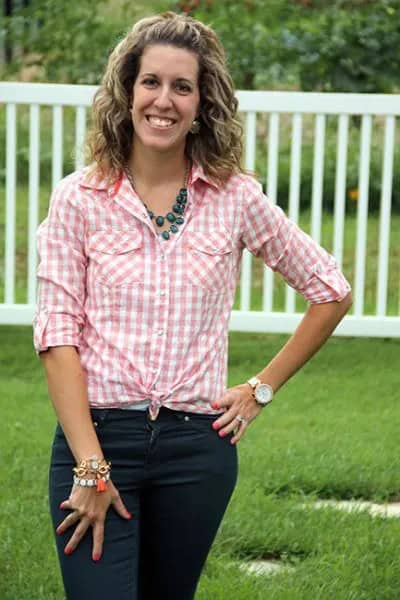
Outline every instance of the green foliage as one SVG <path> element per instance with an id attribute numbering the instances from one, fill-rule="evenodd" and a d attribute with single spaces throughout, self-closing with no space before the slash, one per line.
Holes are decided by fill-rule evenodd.
<path id="1" fill-rule="evenodd" d="M 99 83 L 109 52 L 130 25 L 139 17 L 169 9 L 190 14 L 214 27 L 226 49 L 229 65 L 237 88 L 255 89 L 276 87 L 290 89 L 294 87 L 306 90 L 378 92 L 396 91 L 400 84 L 400 57 L 396 50 L 400 44 L 400 0 L 337 0 L 330 2 L 323 0 L 192 0 L 176 2 L 160 0 L 142 3 L 128 0 L 85 0 L 75 3 L 68 0 L 33 0 L 28 8 L 21 8 L 9 19 L 1 18 L 1 30 L 19 51 L 11 65 L 3 70 L 3 79 L 11 76 L 29 80 L 95 84 Z"/>
<path id="2" fill-rule="evenodd" d="M 110 10 L 110 2 L 106 0 L 85 0 L 81 2 L 70 2 L 70 0 L 32 0 L 30 7 L 20 9 L 9 19 L 3 18 L 1 24 L 4 31 L 17 49 L 24 48 L 24 52 L 20 51 L 8 68 L 4 67 L 3 77 L 21 75 L 35 81 L 60 82 L 82 84 L 99 84 L 110 52 L 125 32 L 143 13 L 149 14 L 149 9 L 143 11 L 143 7 L 139 3 L 122 0 L 114 12 Z M 166 2 L 153 2 L 154 9 L 165 9 Z"/>
<path id="3" fill-rule="evenodd" d="M 259 83 L 281 75 L 277 59 L 279 49 L 278 42 L 278 34 L 281 23 L 290 20 L 297 11 L 297 7 L 293 3 L 286 0 L 250 0 L 243 2 L 232 2 L 228 0 L 210 2 L 197 2 L 199 6 L 191 11 L 192 16 L 206 23 L 215 29 L 225 48 L 228 60 L 229 67 L 237 88 L 252 89 L 258 87 Z"/>
<path id="4" fill-rule="evenodd" d="M 280 50 L 287 63 L 297 65 L 300 88 L 304 90 L 355 92 L 392 92 L 400 86 L 400 56 L 396 50 L 400 43 L 400 0 L 380 0 L 354 10 L 348 10 L 347 3 L 337 2 L 323 10 L 303 15 L 300 20 L 284 28 L 281 34 Z"/>
<path id="5" fill-rule="evenodd" d="M 221 1 L 192 2 L 193 8 L 189 13 L 214 27 L 222 40 L 227 51 L 229 62 L 236 86 L 250 89 L 275 86 L 286 87 L 294 85 L 304 90 L 361 92 L 391 92 L 400 86 L 400 57 L 395 50 L 400 45 L 400 0 L 380 0 L 351 2 L 340 0 L 332 2 L 305 0 L 290 1 L 284 0 L 250 0 L 243 2 Z"/>

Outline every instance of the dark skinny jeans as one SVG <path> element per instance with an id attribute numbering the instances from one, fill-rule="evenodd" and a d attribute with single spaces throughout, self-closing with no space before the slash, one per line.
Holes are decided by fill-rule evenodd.
<path id="1" fill-rule="evenodd" d="M 75 524 L 60 536 L 54 533 L 67 600 L 181 600 L 192 600 L 205 562 L 237 481 L 238 461 L 236 445 L 230 444 L 232 433 L 222 438 L 211 428 L 218 415 L 201 415 L 162 407 L 156 420 L 152 421 L 147 410 L 90 409 L 104 455 L 112 464 L 112 479 L 133 519 L 126 520 L 119 516 L 111 505 L 106 515 L 103 552 L 99 562 L 92 561 L 92 528 L 90 527 L 72 554 L 66 556 L 63 551 L 74 530 Z M 49 479 L 50 507 L 54 530 L 70 512 L 59 508 L 59 503 L 69 497 L 72 481 L 72 470 L 75 462 L 60 425 L 57 424 L 52 449 Z"/>

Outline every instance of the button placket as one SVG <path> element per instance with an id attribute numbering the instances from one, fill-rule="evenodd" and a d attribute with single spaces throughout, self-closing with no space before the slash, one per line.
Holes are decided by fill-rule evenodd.
<path id="1" fill-rule="evenodd" d="M 155 344 L 157 349 L 155 353 L 157 357 L 155 363 L 158 367 L 153 367 L 150 372 L 148 382 L 149 388 L 153 393 L 157 388 L 157 383 L 166 348 L 167 328 L 169 309 L 169 282 L 168 265 L 166 261 L 166 255 L 163 251 L 160 255 L 160 260 L 158 265 L 160 288 L 157 292 L 156 297 L 156 301 L 154 305 L 158 309 L 153 313 L 155 314 L 154 323 L 154 337 L 157 341 Z M 162 239 L 165 245 L 169 243 Z"/>

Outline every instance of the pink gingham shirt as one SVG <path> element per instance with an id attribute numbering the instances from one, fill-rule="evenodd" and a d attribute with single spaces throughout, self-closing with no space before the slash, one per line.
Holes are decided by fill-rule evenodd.
<path id="1" fill-rule="evenodd" d="M 37 242 L 39 255 L 37 308 L 34 320 L 34 346 L 37 354 L 51 346 L 72 345 L 77 347 L 87 380 L 90 407 L 130 407 L 148 405 L 151 417 L 156 419 L 160 406 L 201 413 L 217 414 L 210 405 L 226 391 L 228 325 L 240 268 L 242 252 L 245 247 L 275 271 L 280 272 L 287 282 L 312 303 L 341 301 L 351 289 L 333 258 L 287 217 L 281 209 L 269 202 L 258 182 L 248 174 L 233 175 L 224 187 L 217 187 L 204 173 L 202 168 L 195 164 L 190 175 L 184 225 L 166 241 L 158 237 L 143 205 L 124 174 L 116 184 L 108 189 L 104 181 L 86 182 L 86 167 L 64 178 L 53 191 L 47 217 L 37 228 Z"/>

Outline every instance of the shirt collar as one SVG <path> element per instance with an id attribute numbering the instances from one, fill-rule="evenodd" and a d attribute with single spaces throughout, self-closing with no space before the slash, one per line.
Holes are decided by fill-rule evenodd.
<path id="1" fill-rule="evenodd" d="M 193 162 L 191 173 L 189 180 L 189 184 L 193 184 L 199 179 L 211 186 L 218 188 L 218 186 L 215 181 L 205 174 L 203 167 L 197 162 Z"/>

